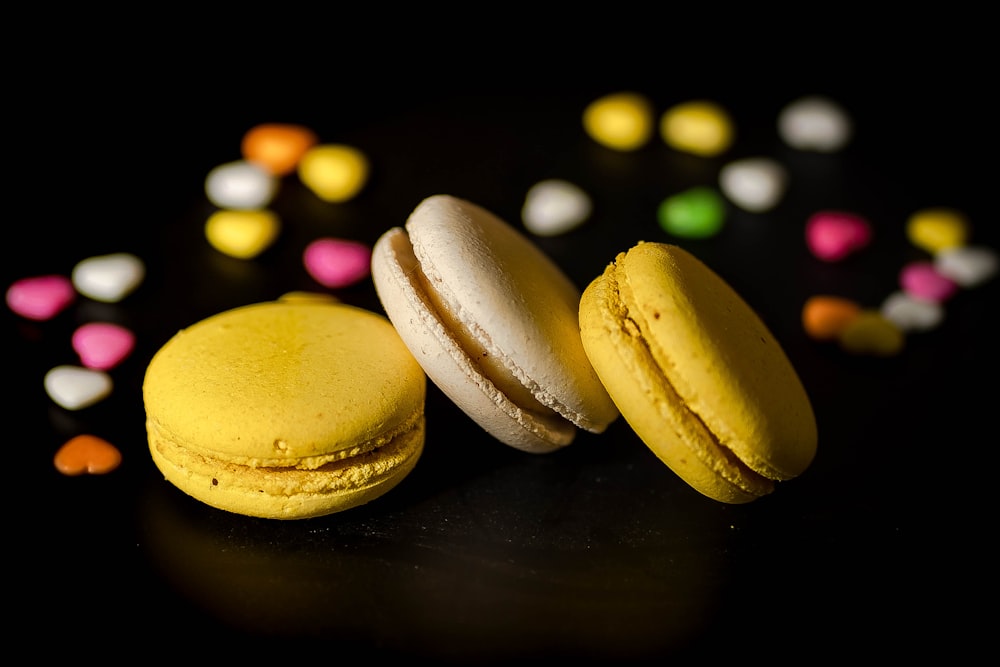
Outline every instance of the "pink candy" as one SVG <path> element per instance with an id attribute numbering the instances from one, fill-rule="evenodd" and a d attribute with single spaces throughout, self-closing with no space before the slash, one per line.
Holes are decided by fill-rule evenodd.
<path id="1" fill-rule="evenodd" d="M 900 285 L 905 292 L 914 298 L 937 302 L 942 302 L 952 297 L 958 288 L 957 283 L 938 272 L 931 261 L 918 261 L 907 264 L 900 273 Z"/>
<path id="2" fill-rule="evenodd" d="M 116 366 L 130 354 L 135 344 L 135 337 L 128 329 L 112 323 L 95 322 L 82 325 L 72 334 L 71 343 L 73 348 L 80 358 L 82 365 L 90 369 L 107 370 Z"/>
<path id="3" fill-rule="evenodd" d="M 811 216 L 807 222 L 805 232 L 807 245 L 813 254 L 819 259 L 830 262 L 840 261 L 869 244 L 872 236 L 870 224 L 862 217 L 849 213 L 833 211 L 821 211 Z"/>
<path id="4" fill-rule="evenodd" d="M 11 310 L 19 315 L 33 320 L 44 321 L 52 318 L 74 302 L 77 294 L 70 278 L 59 275 L 45 275 L 18 280 L 10 286 L 6 294 L 6 301 Z"/>
<path id="5" fill-rule="evenodd" d="M 305 268 L 316 281 L 328 288 L 336 288 L 345 287 L 358 282 L 370 275 L 371 249 L 363 243 L 354 241 L 330 238 L 320 238 L 309 244 L 304 251 L 303 258 Z"/>

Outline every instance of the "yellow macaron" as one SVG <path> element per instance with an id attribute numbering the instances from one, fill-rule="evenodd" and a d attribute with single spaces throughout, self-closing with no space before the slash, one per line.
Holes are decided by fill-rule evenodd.
<path id="1" fill-rule="evenodd" d="M 221 312 L 176 333 L 153 357 L 145 373 L 143 390 L 149 446 L 153 461 L 168 481 L 189 495 L 213 507 L 250 516 L 280 519 L 303 519 L 345 510 L 375 499 L 397 485 L 414 468 L 423 450 L 425 434 L 425 374 L 384 316 L 350 305 L 317 301 L 268 301 Z"/>
<path id="2" fill-rule="evenodd" d="M 681 247 L 642 241 L 616 258 L 584 291 L 580 305 L 580 321 L 583 344 L 594 367 L 627 422 L 651 450 L 694 489 L 711 498 L 728 503 L 746 503 L 773 492 L 776 481 L 792 479 L 807 470 L 817 451 L 817 427 L 809 397 L 785 352 L 754 310 L 714 271 Z"/>

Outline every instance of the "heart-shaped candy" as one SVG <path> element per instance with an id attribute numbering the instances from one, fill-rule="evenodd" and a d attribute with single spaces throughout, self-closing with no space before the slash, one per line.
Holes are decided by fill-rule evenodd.
<path id="1" fill-rule="evenodd" d="M 938 302 L 942 302 L 951 298 L 958 290 L 958 286 L 955 282 L 938 272 L 932 261 L 915 261 L 907 264 L 901 270 L 899 279 L 900 285 L 905 292 L 915 298 Z"/>
<path id="2" fill-rule="evenodd" d="M 940 325 L 944 317 L 944 309 L 938 302 L 917 298 L 903 291 L 897 291 L 888 296 L 879 310 L 884 317 L 892 322 L 904 332 L 915 331 L 928 331 Z"/>
<path id="3" fill-rule="evenodd" d="M 70 279 L 61 275 L 46 275 L 34 277 L 24 278 L 13 283 L 6 292 L 6 302 L 11 310 L 25 318 L 41 321 L 50 319 L 72 304 L 76 297 L 76 292 Z"/>
<path id="4" fill-rule="evenodd" d="M 55 455 L 54 460 L 55 467 L 64 475 L 73 476 L 85 474 L 104 474 L 112 471 L 120 465 L 122 458 L 120 451 L 113 445 L 107 441 L 94 435 L 85 434 L 74 437 L 61 446 Z"/>
<path id="5" fill-rule="evenodd" d="M 970 288 L 980 285 L 993 277 L 1000 267 L 1000 259 L 997 252 L 986 246 L 963 246 L 940 251 L 934 258 L 934 266 L 939 273 L 964 288 Z"/>
<path id="6" fill-rule="evenodd" d="M 44 386 L 47 393 L 54 402 L 69 410 L 78 410 L 93 405 L 109 395 L 113 387 L 113 383 L 111 377 L 103 371 L 68 365 L 62 365 L 53 368 L 47 372 L 44 378 Z"/>
<path id="7" fill-rule="evenodd" d="M 522 210 L 522 219 L 526 229 L 534 234 L 541 236 L 554 236 L 565 233 L 578 226 L 590 215 L 592 208 L 591 199 L 583 190 L 574 184 L 561 179 L 548 179 L 535 184 L 527 193 Z"/>
<path id="8" fill-rule="evenodd" d="M 92 369 L 107 370 L 116 366 L 130 354 L 135 344 L 135 336 L 131 331 L 117 324 L 104 322 L 94 322 L 82 325 L 73 332 L 71 339 L 71 345 L 79 356 L 83 366 Z"/>
<path id="9" fill-rule="evenodd" d="M 345 287 L 358 282 L 370 275 L 371 249 L 361 242 L 332 238 L 320 238 L 309 244 L 304 251 L 303 258 L 304 265 L 309 274 L 318 282 L 326 287 L 333 288 Z"/>
<path id="10" fill-rule="evenodd" d="M 865 218 L 851 213 L 836 211 L 821 211 L 812 215 L 807 221 L 805 230 L 806 242 L 811 252 L 819 259 L 830 262 L 839 261 L 870 244 L 872 235 L 871 226 Z"/>
<path id="11" fill-rule="evenodd" d="M 136 289 L 145 277 L 145 266 L 141 259 L 131 253 L 115 253 L 111 254 L 91 257 L 79 262 L 72 271 L 72 283 L 80 293 L 94 300 L 111 303 L 119 301 Z"/>

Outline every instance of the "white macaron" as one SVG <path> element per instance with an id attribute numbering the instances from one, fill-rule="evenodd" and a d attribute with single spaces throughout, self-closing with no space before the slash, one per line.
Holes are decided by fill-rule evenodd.
<path id="1" fill-rule="evenodd" d="M 394 227 L 383 234 L 373 248 L 372 276 L 381 304 L 407 346 L 438 388 L 485 430 L 507 445 L 532 453 L 550 452 L 572 443 L 578 429 L 602 433 L 620 414 L 588 360 L 581 341 L 578 314 L 580 291 L 550 257 L 512 226 L 476 204 L 448 195 L 434 195 L 419 204 L 402 227 Z"/>

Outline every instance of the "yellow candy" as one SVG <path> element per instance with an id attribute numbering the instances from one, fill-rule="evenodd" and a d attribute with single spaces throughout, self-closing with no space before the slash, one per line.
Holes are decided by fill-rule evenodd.
<path id="1" fill-rule="evenodd" d="M 913 214 L 909 219 L 906 230 L 907 237 L 914 245 L 927 251 L 932 254 L 936 254 L 941 251 L 962 246 L 966 243 L 968 235 L 968 224 L 966 218 L 957 211 L 945 208 L 933 208 L 919 211 Z"/>
<path id="2" fill-rule="evenodd" d="M 707 101 L 692 101 L 675 105 L 661 115 L 660 130 L 663 140 L 674 149 L 706 157 L 717 155 L 727 150 L 733 142 L 734 132 L 733 124 L 727 112 L 717 104 Z"/>
<path id="3" fill-rule="evenodd" d="M 340 302 L 338 298 L 331 294 L 319 292 L 299 291 L 292 291 L 284 294 L 276 300 L 287 303 L 335 303 Z"/>
<path id="4" fill-rule="evenodd" d="M 654 127 L 654 116 L 652 106 L 647 98 L 637 93 L 622 92 L 605 96 L 594 101 L 585 108 L 583 115 L 583 126 L 588 135 L 595 141 L 607 147 L 622 151 L 630 151 L 638 149 L 650 140 Z"/>
<path id="5" fill-rule="evenodd" d="M 298 174 L 301 181 L 320 198 L 328 202 L 337 203 L 348 201 L 357 195 L 367 182 L 370 169 L 367 157 L 359 150 L 350 146 L 335 144 L 326 144 L 313 147 L 304 154 L 298 165 Z"/>
<path id="6" fill-rule="evenodd" d="M 277 237 L 280 230 L 280 220 L 276 214 L 268 210 L 226 210 L 215 211 L 207 220 L 204 231 L 209 243 L 222 253 L 241 259 L 249 259 L 255 257 L 272 244 Z"/>
<path id="7" fill-rule="evenodd" d="M 897 355 L 903 348 L 905 340 L 902 331 L 892 322 L 877 311 L 865 309 L 842 330 L 839 336 L 839 343 L 844 350 L 854 354 L 887 357 Z"/>

